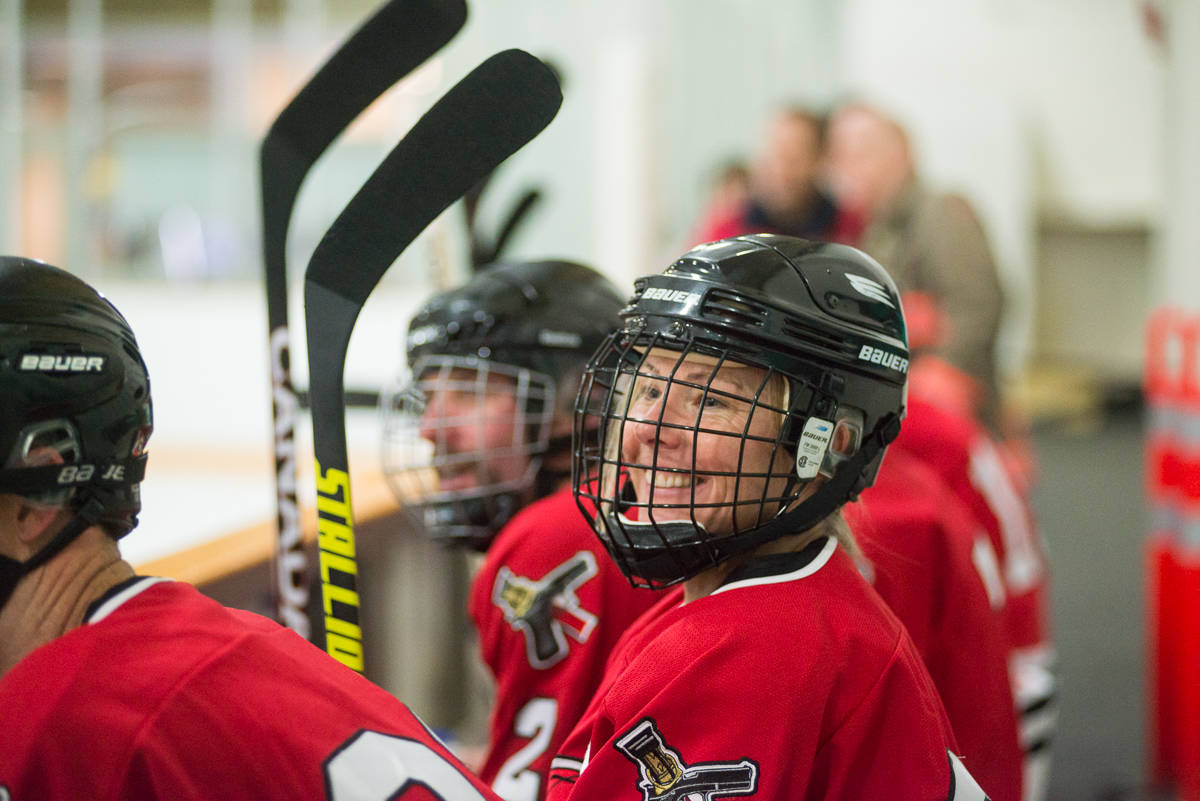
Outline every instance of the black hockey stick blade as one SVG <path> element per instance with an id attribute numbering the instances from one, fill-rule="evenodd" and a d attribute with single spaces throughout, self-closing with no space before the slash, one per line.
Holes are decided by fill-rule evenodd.
<path id="1" fill-rule="evenodd" d="M 462 27 L 467 16 L 464 0 L 390 0 L 352 34 L 280 113 L 260 146 L 260 174 L 263 245 L 271 364 L 276 478 L 277 543 L 271 591 L 278 621 L 309 637 L 307 561 L 302 547 L 296 493 L 294 430 L 299 405 L 291 377 L 286 254 L 287 236 L 294 204 L 304 179 L 324 150 L 381 94 L 443 47 Z"/>
<path id="2" fill-rule="evenodd" d="M 364 667 L 345 423 L 344 368 L 349 339 L 364 303 L 391 264 L 436 217 L 488 173 L 541 132 L 555 116 L 563 99 L 554 74 L 536 58 L 518 49 L 494 54 L 446 93 L 397 144 L 330 227 L 313 253 L 305 276 L 305 303 L 318 506 L 319 553 L 325 616 L 326 650 L 341 662 L 359 671 Z"/>

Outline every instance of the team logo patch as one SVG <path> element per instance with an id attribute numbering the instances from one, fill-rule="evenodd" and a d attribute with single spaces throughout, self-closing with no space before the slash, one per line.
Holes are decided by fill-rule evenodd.
<path id="1" fill-rule="evenodd" d="M 639 788 L 643 791 L 643 801 L 713 801 L 720 798 L 750 795 L 757 791 L 758 767 L 756 763 L 746 758 L 736 762 L 706 762 L 687 765 L 677 750 L 670 747 L 651 719 L 644 719 L 619 739 L 614 746 L 639 767 Z"/>
<path id="2" fill-rule="evenodd" d="M 597 573 L 595 558 L 590 551 L 580 551 L 538 580 L 516 575 L 506 565 L 498 571 L 491 598 L 512 628 L 524 632 L 528 660 L 534 668 L 545 669 L 557 663 L 569 654 L 568 636 L 580 644 L 586 642 L 597 622 L 596 616 L 582 608 L 575 591 Z"/>

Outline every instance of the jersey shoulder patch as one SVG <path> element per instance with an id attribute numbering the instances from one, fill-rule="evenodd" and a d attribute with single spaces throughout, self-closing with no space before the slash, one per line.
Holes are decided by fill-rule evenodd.
<path id="1" fill-rule="evenodd" d="M 548 668 L 563 660 L 569 653 L 568 638 L 582 644 L 586 642 L 598 621 L 596 615 L 583 608 L 576 592 L 578 588 L 598 573 L 594 553 L 582 549 L 538 579 L 522 576 L 503 565 L 497 573 L 492 592 L 492 601 L 500 610 L 511 627 L 524 634 L 529 664 L 538 669 Z"/>
<path id="2" fill-rule="evenodd" d="M 669 746 L 652 718 L 645 718 L 616 740 L 613 746 L 638 767 L 639 775 L 638 787 L 642 792 L 643 801 L 712 801 L 717 798 L 752 795 L 758 788 L 758 764 L 751 760 L 743 759 L 738 761 L 686 763 L 679 751 Z"/>

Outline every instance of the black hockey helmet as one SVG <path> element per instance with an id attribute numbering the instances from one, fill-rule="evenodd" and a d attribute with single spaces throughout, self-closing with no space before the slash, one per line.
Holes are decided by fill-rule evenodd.
<path id="1" fill-rule="evenodd" d="M 635 585 L 659 587 L 683 581 L 728 558 L 776 538 L 808 530 L 873 482 L 887 444 L 897 435 L 903 414 L 908 360 L 905 325 L 896 288 L 887 273 L 867 255 L 848 246 L 763 234 L 732 238 L 696 247 L 659 274 L 637 279 L 633 297 L 621 313 L 623 328 L 608 338 L 589 362 L 576 402 L 573 485 L 579 505 L 622 570 Z M 705 461 L 722 448 L 733 457 L 723 468 Z M 813 491 L 805 491 L 819 474 L 828 479 Z"/>
<path id="2" fill-rule="evenodd" d="M 116 539 L 134 529 L 141 506 L 139 487 L 145 468 L 145 446 L 153 425 L 148 375 L 133 333 L 122 315 L 104 297 L 72 274 L 44 263 L 20 257 L 0 256 L 0 492 L 19 495 L 40 503 L 66 506 L 76 515 L 50 546 L 20 567 L 22 573 L 43 562 L 90 525 L 100 525 Z M 37 456 L 50 447 L 62 458 L 62 464 L 47 464 Z"/>
<path id="3" fill-rule="evenodd" d="M 550 431 L 557 415 L 569 419 L 577 381 L 589 356 L 619 323 L 618 312 L 625 302 L 611 282 L 589 267 L 569 261 L 503 262 L 483 268 L 464 285 L 433 296 L 410 322 L 406 342 L 410 383 L 384 396 L 384 471 L 400 502 L 420 508 L 429 537 L 482 550 L 523 504 L 549 493 L 568 472 L 547 467 L 546 456 L 569 451 L 569 433 L 553 438 Z M 481 420 L 468 414 L 431 420 L 425 404 L 436 390 L 475 398 L 479 410 L 486 392 L 511 391 L 515 396 L 512 436 L 504 442 L 466 446 L 452 442 L 452 430 Z M 451 490 L 441 485 L 449 473 L 475 472 L 470 485 Z M 503 458 L 520 465 L 520 471 L 497 475 L 488 468 Z"/>

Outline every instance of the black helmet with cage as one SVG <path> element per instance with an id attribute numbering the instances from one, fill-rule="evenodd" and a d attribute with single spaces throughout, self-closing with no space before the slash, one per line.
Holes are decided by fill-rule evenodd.
<path id="1" fill-rule="evenodd" d="M 674 584 L 779 537 L 809 530 L 873 482 L 887 445 L 897 436 L 904 410 L 908 358 L 905 325 L 895 285 L 878 263 L 854 247 L 761 234 L 724 239 L 691 250 L 661 273 L 636 280 L 634 295 L 621 313 L 623 327 L 607 339 L 589 362 L 576 402 L 573 486 L 580 508 L 631 583 L 652 588 Z"/>
<path id="2" fill-rule="evenodd" d="M 0 556 L 0 600 L 5 599 L 21 576 L 49 559 L 90 526 L 99 525 L 113 538 L 121 538 L 136 526 L 141 506 L 139 489 L 145 466 L 145 445 L 153 427 L 149 379 L 134 336 L 123 316 L 107 300 L 87 284 L 64 270 L 30 259 L 0 255 L 0 460 L 0 493 L 19 495 L 31 502 L 68 508 L 74 515 L 47 547 L 23 563 Z"/>
<path id="3" fill-rule="evenodd" d="M 481 269 L 466 284 L 431 297 L 411 320 L 406 341 L 409 377 L 384 396 L 383 470 L 401 503 L 421 513 L 428 537 L 482 551 L 522 505 L 550 493 L 569 473 L 571 404 L 586 360 L 619 323 L 618 313 L 625 301 L 610 281 L 589 267 L 566 260 L 497 263 Z M 499 392 L 512 395 L 512 410 L 507 420 L 483 419 L 486 394 Z M 459 428 L 489 425 L 512 432 L 503 442 L 456 438 Z M 441 414 L 428 404 L 438 391 L 469 399 L 460 416 Z"/>

